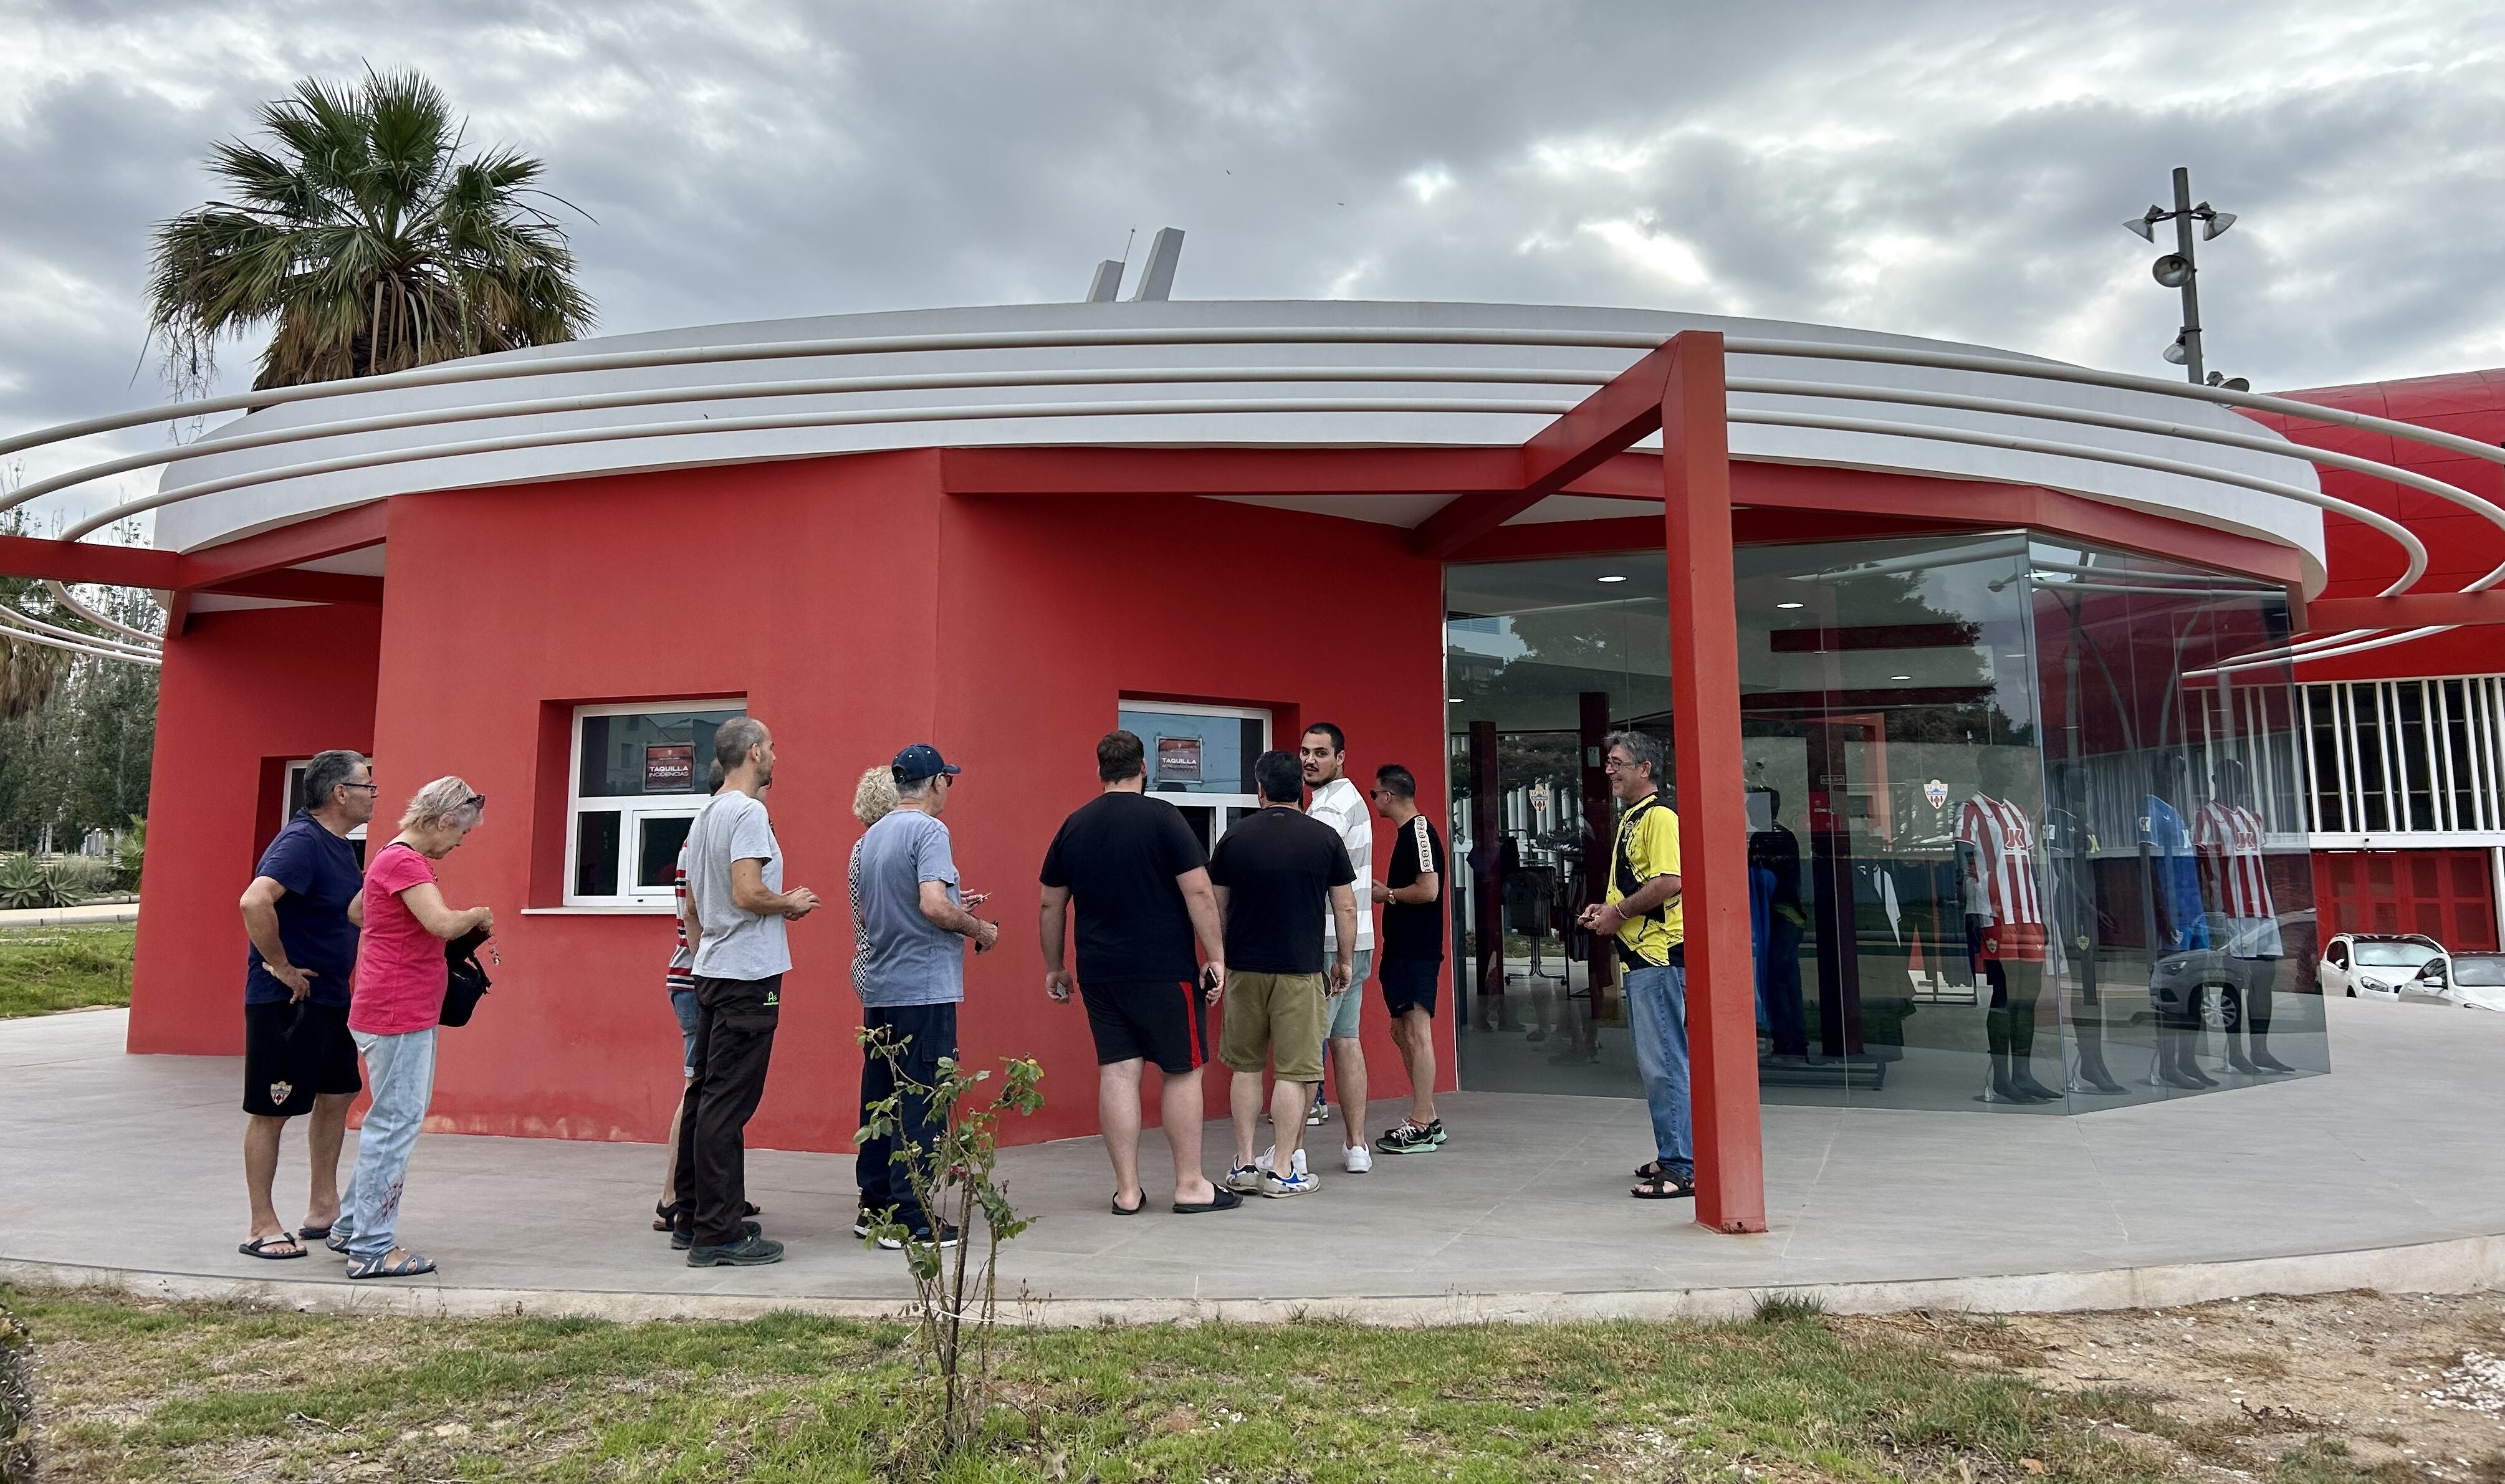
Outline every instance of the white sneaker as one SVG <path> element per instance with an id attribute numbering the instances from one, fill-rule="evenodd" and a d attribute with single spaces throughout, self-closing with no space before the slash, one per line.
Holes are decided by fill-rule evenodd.
<path id="1" fill-rule="evenodd" d="M 1253 1168 L 1262 1175 L 1269 1175 L 1275 1172 L 1275 1145 L 1267 1148 L 1255 1159 Z M 1300 1176 L 1309 1172 L 1306 1150 L 1300 1147 L 1294 1153 L 1292 1161 L 1292 1172 Z"/>
<path id="2" fill-rule="evenodd" d="M 1264 1176 L 1261 1189 L 1263 1196 L 1271 1198 L 1287 1198 L 1313 1192 L 1319 1188 L 1319 1180 L 1299 1168 L 1289 1176 L 1282 1177 L 1273 1173 Z"/>
<path id="3" fill-rule="evenodd" d="M 1246 1194 L 1256 1194 L 1261 1192 L 1267 1173 L 1265 1169 L 1249 1166 L 1231 1168 L 1223 1183 L 1229 1189 Z"/>
<path id="4" fill-rule="evenodd" d="M 1344 1169 L 1351 1174 L 1370 1173 L 1372 1165 L 1370 1150 L 1363 1146 L 1354 1146 L 1344 1148 Z"/>

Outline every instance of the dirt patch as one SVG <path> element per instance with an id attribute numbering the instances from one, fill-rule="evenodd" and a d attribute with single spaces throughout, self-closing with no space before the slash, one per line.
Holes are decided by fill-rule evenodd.
<path id="1" fill-rule="evenodd" d="M 2305 1298 L 2267 1297 L 2164 1310 L 1979 1319 L 1931 1315 L 1903 1316 L 1867 1323 L 1921 1331 L 1979 1363 L 2004 1367 L 2081 1403 L 2100 1431 L 2185 1466 L 2233 1472 L 2279 1469 L 2294 1477 L 2372 1473 L 2378 1477 L 2505 1482 L 2505 1294 L 2402 1296 L 2355 1292 Z"/>

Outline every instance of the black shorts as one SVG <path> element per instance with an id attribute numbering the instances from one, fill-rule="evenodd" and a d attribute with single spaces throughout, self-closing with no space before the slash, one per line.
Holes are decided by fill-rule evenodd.
<path id="1" fill-rule="evenodd" d="M 1080 989 L 1100 1066 L 1140 1059 L 1152 1062 L 1168 1075 L 1183 1075 L 1200 1069 L 1206 1062 L 1206 1001 L 1200 987 L 1189 979 L 1101 983 L 1082 982 Z"/>
<path id="2" fill-rule="evenodd" d="M 1431 1017 L 1436 1011 L 1442 960 L 1436 959 L 1391 959 L 1379 962 L 1376 971 L 1382 998 L 1391 1015 L 1395 1020 L 1412 1007 L 1423 1009 Z"/>
<path id="3" fill-rule="evenodd" d="M 247 1004 L 243 1109 L 249 1113 L 265 1116 L 294 1116 L 311 1113 L 318 1094 L 354 1094 L 363 1089 L 358 1052 L 347 1026 L 348 1007 L 306 1001 Z"/>

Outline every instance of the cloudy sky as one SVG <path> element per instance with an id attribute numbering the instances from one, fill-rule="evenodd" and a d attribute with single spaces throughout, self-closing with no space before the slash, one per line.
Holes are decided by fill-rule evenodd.
<path id="1" fill-rule="evenodd" d="M 2120 223 L 2165 194 L 2170 166 L 2241 222 L 2202 258 L 2211 365 L 2274 388 L 2505 366 L 2505 6 L 2487 0 L 2100 4 L 2093 0 L 1776 4 L 1065 4 L 477 3 L 405 5 L 0 1 L 0 434 L 160 398 L 144 328 L 148 228 L 207 198 L 206 146 L 250 131 L 256 107 L 300 78 L 412 65 L 433 76 L 471 117 L 471 136 L 543 156 L 553 187 L 587 214 L 571 230 L 605 331 L 808 313 L 1080 298 L 1091 265 L 1167 224 L 1189 231 L 1175 297 L 1446 299 L 1623 304 L 1767 315 L 1961 338 L 2153 374 L 2178 317 Z M 257 344 L 225 350 L 227 389 L 248 384 Z"/>

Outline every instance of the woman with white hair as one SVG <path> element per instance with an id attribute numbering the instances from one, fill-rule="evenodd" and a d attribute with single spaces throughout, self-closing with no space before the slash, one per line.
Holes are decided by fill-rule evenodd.
<path id="1" fill-rule="evenodd" d="M 396 1224 L 407 1166 L 431 1098 L 438 1028 L 449 977 L 444 943 L 476 932 L 492 931 L 492 912 L 485 906 L 456 909 L 445 904 L 433 868 L 481 822 L 485 798 L 458 777 L 446 776 L 425 785 L 409 802 L 397 834 L 369 860 L 365 877 L 365 921 L 347 1026 L 365 1059 L 372 1102 L 364 1122 L 349 1196 L 327 1245 L 349 1255 L 349 1279 L 407 1277 L 436 1270 L 433 1261 L 395 1243 Z"/>

